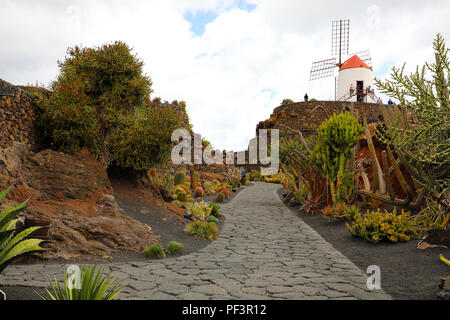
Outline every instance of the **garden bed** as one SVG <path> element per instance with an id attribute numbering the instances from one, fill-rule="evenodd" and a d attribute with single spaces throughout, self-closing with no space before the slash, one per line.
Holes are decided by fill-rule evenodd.
<path id="1" fill-rule="evenodd" d="M 408 300 L 414 300 L 437 299 L 438 287 L 441 278 L 449 276 L 449 267 L 439 260 L 440 253 L 448 256 L 450 250 L 443 248 L 429 248 L 425 250 L 416 249 L 419 240 L 397 243 L 380 243 L 375 245 L 362 239 L 353 237 L 342 222 L 331 222 L 318 214 L 312 216 L 299 213 L 297 207 L 289 208 L 334 247 L 342 253 L 365 273 L 369 265 L 378 265 L 381 269 L 381 284 L 384 291 L 395 299 Z M 281 199 L 284 191 L 281 187 L 278 192 Z"/>

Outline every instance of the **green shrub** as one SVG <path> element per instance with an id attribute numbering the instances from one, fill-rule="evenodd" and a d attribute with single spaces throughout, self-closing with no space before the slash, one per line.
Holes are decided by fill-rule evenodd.
<path id="1" fill-rule="evenodd" d="M 250 181 L 263 182 L 264 180 L 264 178 L 259 171 L 254 170 L 249 173 L 249 177 Z"/>
<path id="2" fill-rule="evenodd" d="M 164 187 L 169 191 L 173 193 L 174 191 L 174 177 L 172 174 L 168 173 L 162 173 L 164 174 L 160 174 L 157 176 L 159 184 Z"/>
<path id="3" fill-rule="evenodd" d="M 220 217 L 221 213 L 220 210 L 220 206 L 212 202 L 210 202 L 209 205 L 212 209 L 211 211 L 211 215 L 217 218 Z"/>
<path id="4" fill-rule="evenodd" d="M 68 49 L 68 57 L 59 64 L 60 73 L 56 81 L 52 82 L 49 95 L 35 92 L 39 98 L 37 102 L 37 124 L 48 145 L 55 149 L 68 153 L 75 153 L 82 148 L 86 148 L 104 163 L 141 170 L 146 169 L 157 163 L 168 160 L 172 146 L 171 135 L 173 130 L 180 127 L 183 118 L 180 112 L 173 108 L 161 108 L 151 105 L 149 101 L 152 82 L 143 72 L 143 62 L 136 57 L 124 42 L 115 42 L 92 48 L 75 47 Z"/>
<path id="5" fill-rule="evenodd" d="M 135 108 L 134 112 L 122 116 L 120 121 L 112 132 L 110 140 L 112 156 L 112 159 L 116 165 L 123 167 L 133 168 L 137 170 L 147 169 L 147 167 L 169 162 L 170 154 L 173 144 L 171 140 L 171 136 L 173 131 L 181 126 L 180 116 L 177 110 L 170 108 L 157 108 L 145 106 L 140 106 Z"/>
<path id="6" fill-rule="evenodd" d="M 192 235 L 196 238 L 202 239 L 205 240 L 215 240 L 218 238 L 218 234 L 219 232 L 215 223 L 211 222 L 196 221 L 187 225 L 185 230 L 188 234 Z"/>
<path id="7" fill-rule="evenodd" d="M 353 236 L 362 238 L 375 244 L 384 240 L 392 242 L 404 241 L 408 241 L 413 237 L 419 237 L 409 220 L 410 214 L 411 213 L 402 211 L 400 215 L 397 215 L 395 210 L 391 213 L 387 211 L 381 212 L 379 208 L 377 211 L 369 212 L 363 216 L 359 213 L 355 215 L 355 221 L 351 224 L 346 223 L 347 228 Z"/>
<path id="8" fill-rule="evenodd" d="M 183 254 L 184 252 L 184 247 L 181 243 L 173 241 L 169 243 L 166 252 L 170 255 L 174 255 Z"/>
<path id="9" fill-rule="evenodd" d="M 391 78 L 384 81 L 376 78 L 375 83 L 382 93 L 398 100 L 402 107 L 398 118 L 392 107 L 390 113 L 383 112 L 387 129 L 380 127 L 377 131 L 377 138 L 386 144 L 392 146 L 417 183 L 426 190 L 430 192 L 436 203 L 442 192 L 450 186 L 450 102 L 449 98 L 450 80 L 450 50 L 442 35 L 438 33 L 433 43 L 434 53 L 431 60 L 420 67 L 414 68 L 414 72 L 409 75 L 405 73 L 405 64 L 402 68 L 392 67 Z M 410 121 L 408 113 L 413 117 L 415 121 Z"/>
<path id="10" fill-rule="evenodd" d="M 218 223 L 220 221 L 214 216 L 210 215 L 206 220 L 208 222 Z"/>
<path id="11" fill-rule="evenodd" d="M 291 99 L 284 99 L 281 104 L 281 106 L 289 105 L 294 103 L 295 102 Z"/>
<path id="12" fill-rule="evenodd" d="M 157 244 L 155 244 L 143 250 L 143 254 L 147 257 L 151 259 L 163 259 L 165 258 L 165 254 L 163 249 L 161 245 Z"/>

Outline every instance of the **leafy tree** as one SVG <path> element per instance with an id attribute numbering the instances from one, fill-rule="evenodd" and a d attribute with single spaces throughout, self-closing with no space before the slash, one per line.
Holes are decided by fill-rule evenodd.
<path id="1" fill-rule="evenodd" d="M 40 100 L 38 104 L 39 124 L 47 141 L 54 149 L 73 154 L 82 148 L 88 148 L 105 165 L 113 164 L 139 170 L 144 169 L 161 160 L 167 158 L 167 149 L 171 148 L 170 133 L 181 125 L 181 111 L 154 105 L 150 101 L 152 81 L 142 71 L 144 64 L 123 41 L 114 43 L 92 48 L 75 47 L 67 49 L 68 56 L 63 62 L 59 62 L 60 74 L 51 86 L 51 92 L 48 96 L 40 95 Z"/>
<path id="2" fill-rule="evenodd" d="M 421 68 L 417 67 L 415 72 L 407 76 L 404 71 L 405 65 L 401 68 L 392 68 L 391 78 L 385 81 L 375 79 L 377 85 L 382 93 L 398 100 L 400 104 L 413 114 L 417 118 L 413 123 L 405 117 L 390 122 L 387 129 L 377 134 L 386 143 L 393 146 L 412 171 L 413 176 L 418 183 L 433 194 L 439 193 L 448 187 L 450 178 L 450 108 L 449 97 L 450 75 L 449 51 L 442 36 L 438 33 L 434 41 L 435 58 L 433 63 L 426 63 Z"/>

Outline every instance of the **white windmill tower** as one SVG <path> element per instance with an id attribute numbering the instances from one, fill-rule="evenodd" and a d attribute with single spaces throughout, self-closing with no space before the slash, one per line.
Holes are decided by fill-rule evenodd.
<path id="1" fill-rule="evenodd" d="M 372 64 L 369 51 L 358 52 L 354 54 L 348 55 L 349 49 L 349 40 L 350 20 L 339 20 L 332 22 L 332 55 L 339 56 L 339 62 L 334 58 L 313 62 L 310 77 L 310 81 L 333 76 L 335 72 L 335 68 L 338 68 L 338 75 L 335 79 L 335 100 L 340 101 L 376 103 L 377 99 L 373 90 Z M 342 63 L 342 58 L 343 54 L 347 55 L 347 60 Z"/>

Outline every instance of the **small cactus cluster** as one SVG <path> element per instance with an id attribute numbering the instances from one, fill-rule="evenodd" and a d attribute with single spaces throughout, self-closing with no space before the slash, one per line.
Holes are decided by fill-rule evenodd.
<path id="1" fill-rule="evenodd" d="M 155 244 L 143 250 L 143 255 L 151 259 L 159 259 L 157 260 L 163 259 L 166 257 L 166 253 L 170 255 L 176 255 L 183 254 L 184 252 L 184 247 L 181 243 L 173 241 L 168 244 L 168 246 L 166 250 L 159 244 Z"/>
<path id="2" fill-rule="evenodd" d="M 216 202 L 220 202 L 219 203 L 223 202 L 231 197 L 231 191 L 227 188 L 222 188 L 219 192 L 216 197 Z"/>
<path id="3" fill-rule="evenodd" d="M 215 199 L 215 201 L 219 203 L 223 203 L 225 200 L 225 195 L 222 193 L 218 193 Z"/>
<path id="4" fill-rule="evenodd" d="M 164 259 L 165 257 L 165 253 L 161 245 L 157 244 L 155 244 L 143 250 L 143 254 L 147 257 L 151 259 Z"/>
<path id="5" fill-rule="evenodd" d="M 173 196 L 175 199 L 174 204 L 179 206 L 183 208 L 184 207 L 186 202 L 190 202 L 193 201 L 191 196 L 191 192 L 190 188 L 191 184 L 188 180 L 187 182 L 186 179 L 185 171 L 181 169 L 175 175 L 174 180 L 174 184 L 175 186 L 173 192 Z"/>
<path id="6" fill-rule="evenodd" d="M 206 194 L 208 195 L 212 195 L 216 193 L 215 187 L 213 183 L 209 182 L 205 182 L 204 185 L 204 189 Z"/>
<path id="7" fill-rule="evenodd" d="M 201 184 L 200 179 L 200 177 L 199 172 L 195 171 L 192 167 L 190 170 L 190 176 L 191 184 L 194 188 L 195 187 L 195 183 L 197 183 L 197 182 Z"/>
<path id="8" fill-rule="evenodd" d="M 166 250 L 167 254 L 172 255 L 176 255 L 183 254 L 184 252 L 184 247 L 181 243 L 173 241 L 169 243 L 167 248 Z"/>
<path id="9" fill-rule="evenodd" d="M 205 193 L 202 187 L 197 187 L 194 191 L 194 197 L 199 198 L 203 198 L 205 194 Z"/>

